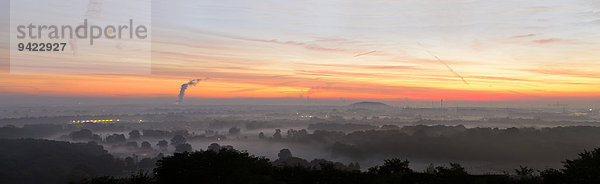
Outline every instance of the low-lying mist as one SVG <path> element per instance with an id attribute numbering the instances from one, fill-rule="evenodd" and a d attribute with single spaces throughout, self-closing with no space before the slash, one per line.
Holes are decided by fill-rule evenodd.
<path id="1" fill-rule="evenodd" d="M 565 111 L 554 109 L 484 108 L 414 108 L 391 106 L 380 103 L 357 103 L 349 106 L 287 106 L 283 105 L 239 106 L 224 105 L 208 106 L 148 106 L 144 105 L 126 106 L 91 106 L 78 109 L 71 107 L 62 109 L 56 106 L 52 111 L 61 112 L 56 115 L 32 116 L 0 119 L 0 139 L 32 138 L 84 143 L 93 142 L 101 146 L 117 158 L 153 158 L 160 154 L 169 155 L 175 152 L 198 150 L 206 150 L 213 143 L 246 151 L 254 155 L 266 157 L 275 160 L 282 149 L 289 149 L 294 156 L 308 160 L 321 159 L 345 163 L 358 162 L 363 170 L 382 163 L 385 158 L 402 158 L 411 160 L 411 169 L 422 170 L 432 164 L 436 165 L 457 162 L 463 164 L 468 171 L 475 173 L 499 173 L 510 172 L 521 164 L 538 169 L 559 167 L 563 159 L 575 156 L 579 152 L 600 146 L 599 112 L 593 111 L 584 112 L 574 109 Z M 42 108 L 30 111 L 47 112 Z"/>

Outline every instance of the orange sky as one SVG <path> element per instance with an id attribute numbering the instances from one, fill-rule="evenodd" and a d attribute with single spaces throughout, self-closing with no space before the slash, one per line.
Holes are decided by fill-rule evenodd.
<path id="1" fill-rule="evenodd" d="M 167 3 L 153 5 L 160 16 L 152 16 L 152 72 L 138 75 L 100 74 L 62 74 L 44 71 L 44 67 L 38 67 L 36 72 L 0 73 L 0 92 L 4 95 L 119 97 L 176 97 L 181 84 L 195 78 L 210 78 L 187 90 L 186 97 L 224 98 L 247 97 L 279 97 L 403 99 L 524 100 L 542 97 L 552 98 L 567 97 L 598 98 L 600 89 L 600 31 L 598 33 L 600 14 L 589 12 L 600 5 L 588 2 L 565 4 L 559 1 L 533 1 L 481 2 L 459 1 L 451 3 L 440 3 L 436 1 L 419 1 L 395 2 L 375 1 L 371 3 L 342 1 L 312 2 L 271 3 L 268 9 L 260 3 L 255 4 L 191 1 L 187 3 Z M 110 55 L 92 59 L 110 61 Z M 85 68 L 84 64 L 74 64 L 72 68 Z"/>

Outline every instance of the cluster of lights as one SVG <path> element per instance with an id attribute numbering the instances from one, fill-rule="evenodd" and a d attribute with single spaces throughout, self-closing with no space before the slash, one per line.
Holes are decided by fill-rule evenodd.
<path id="1" fill-rule="evenodd" d="M 107 120 L 74 120 L 70 122 L 75 124 L 79 123 L 106 123 L 111 122 L 120 121 L 119 119 L 113 120 L 114 119 L 111 119 Z"/>

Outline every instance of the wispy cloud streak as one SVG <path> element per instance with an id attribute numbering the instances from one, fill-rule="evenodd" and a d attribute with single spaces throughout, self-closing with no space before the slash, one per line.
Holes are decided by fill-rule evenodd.
<path id="1" fill-rule="evenodd" d="M 354 56 L 355 57 L 357 57 L 369 54 L 377 52 L 374 50 L 373 51 L 362 53 L 360 53 Z"/>
<path id="2" fill-rule="evenodd" d="M 527 38 L 536 36 L 536 34 L 527 34 L 525 35 L 517 35 L 510 38 L 512 38 L 516 39 L 521 38 Z"/>
<path id="3" fill-rule="evenodd" d="M 470 85 L 462 76 L 451 68 L 449 64 L 448 64 L 442 60 L 437 56 L 433 54 L 426 49 L 425 48 L 421 43 L 417 43 L 422 47 L 423 47 L 424 51 L 435 58 L 436 58 L 437 61 L 445 65 L 447 69 L 461 79 L 465 84 Z"/>
<path id="4" fill-rule="evenodd" d="M 331 52 L 348 52 L 349 50 L 341 48 L 335 48 L 323 47 L 315 44 L 311 44 L 303 42 L 289 41 L 283 41 L 275 39 L 262 39 L 252 38 L 234 35 L 225 34 L 221 33 L 216 33 L 204 31 L 195 31 L 204 34 L 221 37 L 237 40 L 248 41 L 253 42 L 268 43 L 284 45 L 297 46 L 301 46 L 305 48 L 306 49 L 318 51 Z"/>

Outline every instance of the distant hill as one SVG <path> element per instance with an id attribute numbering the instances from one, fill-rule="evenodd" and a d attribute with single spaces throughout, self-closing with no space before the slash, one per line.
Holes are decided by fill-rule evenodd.
<path id="1" fill-rule="evenodd" d="M 380 102 L 376 102 L 364 101 L 365 102 L 360 102 L 354 103 L 349 105 L 349 107 L 354 108 L 363 108 L 367 109 L 380 108 L 389 108 L 390 106 L 386 104 Z"/>

